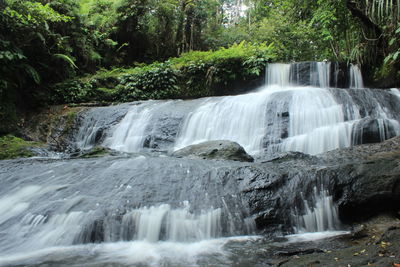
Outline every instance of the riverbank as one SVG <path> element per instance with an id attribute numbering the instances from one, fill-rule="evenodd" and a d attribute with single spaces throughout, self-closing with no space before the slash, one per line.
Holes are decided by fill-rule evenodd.
<path id="1" fill-rule="evenodd" d="M 354 224 L 352 232 L 347 235 L 308 242 L 290 243 L 282 247 L 277 247 L 275 254 L 276 259 L 273 266 L 294 267 L 315 267 L 319 266 L 334 267 L 352 267 L 371 266 L 388 267 L 399 266 L 395 264 L 400 264 L 400 219 L 391 215 L 382 215 L 368 219 L 361 224 Z"/>

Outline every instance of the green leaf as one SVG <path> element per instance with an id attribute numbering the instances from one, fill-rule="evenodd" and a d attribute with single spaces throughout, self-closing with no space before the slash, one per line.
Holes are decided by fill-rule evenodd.
<path id="1" fill-rule="evenodd" d="M 396 61 L 400 54 L 400 51 L 397 51 L 393 56 L 393 60 Z"/>
<path id="2" fill-rule="evenodd" d="M 22 66 L 26 73 L 33 79 L 36 84 L 40 84 L 41 82 L 41 78 L 39 74 L 36 70 L 36 69 L 31 66 L 32 65 L 26 64 L 22 64 Z"/>
<path id="3" fill-rule="evenodd" d="M 54 54 L 54 57 L 61 59 L 65 61 L 70 64 L 71 67 L 74 68 L 78 68 L 74 61 L 68 56 L 64 54 Z"/>

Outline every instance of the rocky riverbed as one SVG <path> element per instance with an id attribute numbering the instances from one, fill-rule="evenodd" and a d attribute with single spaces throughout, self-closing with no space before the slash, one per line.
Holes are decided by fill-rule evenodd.
<path id="1" fill-rule="evenodd" d="M 363 145 L 331 151 L 315 156 L 298 153 L 285 153 L 269 159 L 256 158 L 254 162 L 243 162 L 231 160 L 226 155 L 215 157 L 220 148 L 220 142 L 215 143 L 216 147 L 205 146 L 212 159 L 204 159 L 207 155 L 195 156 L 197 152 L 190 149 L 183 154 L 172 156 L 165 153 L 122 153 L 96 147 L 93 152 L 86 151 L 83 158 L 7 160 L 0 162 L 3 200 L 14 199 L 16 207 L 23 207 L 22 211 L 16 208 L 12 217 L 3 218 L 0 231 L 5 234 L 1 245 L 8 254 L 20 251 L 20 243 L 35 244 L 34 248 L 62 245 L 66 246 L 93 243 L 106 245 L 111 241 L 118 241 L 120 233 L 112 232 L 114 227 L 124 228 L 124 217 L 134 210 L 144 206 L 157 208 L 161 204 L 180 209 L 186 200 L 190 205 L 190 212 L 194 214 L 212 208 L 211 212 L 221 211 L 221 223 L 216 237 L 262 234 L 264 240 L 245 244 L 241 241 L 229 241 L 222 247 L 229 251 L 229 260 L 205 261 L 206 265 L 225 266 L 357 266 L 394 266 L 399 263 L 400 226 L 399 222 L 400 200 L 400 136 L 381 143 Z M 333 229 L 349 232 L 335 237 L 327 237 L 328 233 L 320 234 L 328 238 L 318 239 L 318 233 L 307 235 L 293 235 L 298 229 L 296 218 L 302 217 L 306 212 L 305 205 L 316 206 L 316 199 L 312 197 L 316 189 L 328 192 L 342 222 Z M 71 225 L 59 225 L 65 233 L 71 232 L 72 241 L 63 237 L 52 240 L 52 235 L 59 232 L 44 228 L 37 229 L 37 235 L 14 236 L 10 234 L 26 217 L 25 211 L 46 218 L 43 228 L 57 216 L 77 216 L 79 229 L 70 229 Z M 37 266 L 31 261 L 13 261 L 0 255 L 0 264 Z M 77 264 L 72 258 L 67 260 L 57 253 L 50 257 L 32 261 L 46 264 L 55 257 L 63 258 L 58 263 Z M 33 194 L 19 199 L 17 190 L 27 190 Z M 228 147 L 229 155 L 237 155 L 227 141 L 223 147 Z M 241 146 L 235 146 L 242 157 L 247 158 Z M 82 254 L 82 263 L 87 260 Z"/>

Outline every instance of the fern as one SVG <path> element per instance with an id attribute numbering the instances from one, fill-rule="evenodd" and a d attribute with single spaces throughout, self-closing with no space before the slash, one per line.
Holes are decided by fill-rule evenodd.
<path id="1" fill-rule="evenodd" d="M 65 61 L 73 68 L 78 68 L 73 59 L 70 57 L 64 54 L 54 54 L 54 57 L 61 59 Z"/>
<path id="2" fill-rule="evenodd" d="M 22 64 L 21 66 L 26 73 L 33 79 L 36 84 L 40 84 L 41 82 L 41 78 L 39 74 L 36 70 L 36 69 L 31 66 L 32 65 L 26 64 Z"/>
<path id="3" fill-rule="evenodd" d="M 391 19 L 396 20 L 400 15 L 400 0 L 365 0 L 365 4 L 366 14 L 376 23 L 387 23 L 387 19 Z"/>

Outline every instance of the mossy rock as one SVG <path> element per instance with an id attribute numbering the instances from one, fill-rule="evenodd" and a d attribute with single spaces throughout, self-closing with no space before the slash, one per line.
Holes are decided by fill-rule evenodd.
<path id="1" fill-rule="evenodd" d="M 30 157 L 34 156 L 35 154 L 32 150 L 32 148 L 35 148 L 43 146 L 43 144 L 38 142 L 26 141 L 20 138 L 16 137 L 12 135 L 8 135 L 0 137 L 0 160 L 11 159 L 15 158 Z"/>
<path id="2" fill-rule="evenodd" d="M 105 156 L 110 154 L 111 150 L 107 148 L 99 146 L 97 146 L 88 151 L 86 151 L 78 157 L 81 158 L 93 158 Z"/>

